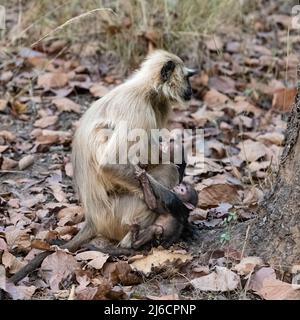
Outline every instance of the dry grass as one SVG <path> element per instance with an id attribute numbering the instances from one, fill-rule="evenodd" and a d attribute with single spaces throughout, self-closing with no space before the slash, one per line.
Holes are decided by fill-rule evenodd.
<path id="1" fill-rule="evenodd" d="M 185 55 L 193 53 L 195 60 L 199 59 L 200 44 L 203 37 L 229 25 L 233 25 L 240 22 L 246 6 L 241 7 L 239 0 L 154 0 L 150 1 L 142 0 L 69 0 L 11 1 L 3 0 L 9 8 L 13 6 L 18 16 L 16 24 L 8 31 L 7 36 L 14 43 L 30 45 L 47 35 L 46 40 L 50 40 L 54 38 L 67 40 L 85 53 L 95 54 L 96 53 L 111 52 L 120 58 L 126 67 L 130 63 L 135 66 L 150 48 L 148 47 L 154 46 L 167 49 L 177 54 Z M 109 8 L 109 10 L 94 10 L 100 8 Z M 73 18 L 82 15 L 79 20 Z M 84 14 L 90 10 L 90 14 Z M 71 19 L 70 23 L 65 23 Z"/>

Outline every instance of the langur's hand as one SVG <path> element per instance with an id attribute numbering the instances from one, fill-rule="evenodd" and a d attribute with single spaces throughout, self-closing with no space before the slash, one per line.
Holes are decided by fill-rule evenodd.
<path id="1" fill-rule="evenodd" d="M 142 189 L 143 190 L 144 198 L 145 201 L 150 210 L 155 210 L 157 207 L 157 201 L 152 189 L 145 170 L 140 168 L 139 166 L 135 166 L 135 171 L 136 177 L 139 181 Z"/>
<path id="2" fill-rule="evenodd" d="M 154 224 L 144 229 L 139 233 L 138 237 L 132 246 L 134 249 L 138 249 L 144 245 L 154 240 L 156 240 L 160 241 L 163 235 L 164 231 L 164 230 L 163 226 L 156 224 Z"/>

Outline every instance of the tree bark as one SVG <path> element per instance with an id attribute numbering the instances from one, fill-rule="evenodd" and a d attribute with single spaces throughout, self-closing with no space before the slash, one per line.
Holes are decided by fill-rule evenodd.
<path id="1" fill-rule="evenodd" d="M 245 223 L 240 223 L 234 226 L 231 231 L 231 239 L 228 246 L 242 252 L 244 256 L 251 255 L 259 256 L 272 266 L 278 270 L 285 271 L 290 271 L 293 265 L 300 265 L 300 139 L 299 135 L 300 125 L 300 90 L 298 86 L 298 91 L 288 122 L 285 140 L 285 144 L 280 163 L 279 169 L 272 189 L 266 194 L 262 203 L 258 210 L 258 217 Z M 225 230 L 212 230 L 214 231 L 205 232 L 200 235 L 200 240 L 203 250 L 220 248 L 220 235 Z M 300 70 L 298 70 L 298 79 L 300 74 Z M 199 241 L 198 243 L 198 252 L 199 250 Z"/>
<path id="2" fill-rule="evenodd" d="M 298 92 L 288 120 L 288 125 L 285 140 L 285 144 L 281 159 L 278 173 L 273 188 L 265 197 L 259 212 L 259 216 L 251 228 L 249 235 L 249 251 L 263 258 L 272 265 L 283 270 L 289 270 L 293 265 L 300 264 L 300 139 L 299 135 L 300 125 L 300 91 L 298 87 Z"/>

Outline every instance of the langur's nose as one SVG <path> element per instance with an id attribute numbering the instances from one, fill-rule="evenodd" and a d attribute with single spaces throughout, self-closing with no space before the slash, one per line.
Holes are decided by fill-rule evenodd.
<path id="1" fill-rule="evenodd" d="M 197 74 L 198 73 L 198 69 L 194 69 L 186 68 L 187 73 L 187 77 L 191 77 Z"/>

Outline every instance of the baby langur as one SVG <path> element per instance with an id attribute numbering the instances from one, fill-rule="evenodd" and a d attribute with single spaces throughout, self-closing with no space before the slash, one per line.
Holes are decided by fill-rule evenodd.
<path id="1" fill-rule="evenodd" d="M 155 197 L 152 192 L 151 185 L 145 174 L 145 171 L 137 171 L 137 177 L 140 181 L 143 190 L 146 203 L 159 215 L 155 221 L 155 223 L 142 230 L 141 231 L 138 225 L 134 225 L 132 229 L 133 244 L 133 248 L 137 249 L 149 242 L 157 239 L 162 245 L 168 246 L 178 240 L 182 234 L 185 228 L 188 228 L 188 218 L 190 211 L 194 210 L 198 202 L 198 195 L 195 189 L 189 184 L 182 182 L 180 184 L 173 188 L 172 192 L 181 200 L 185 207 L 186 208 L 178 208 L 181 212 L 174 212 L 164 206 L 162 202 L 154 201 Z"/>

